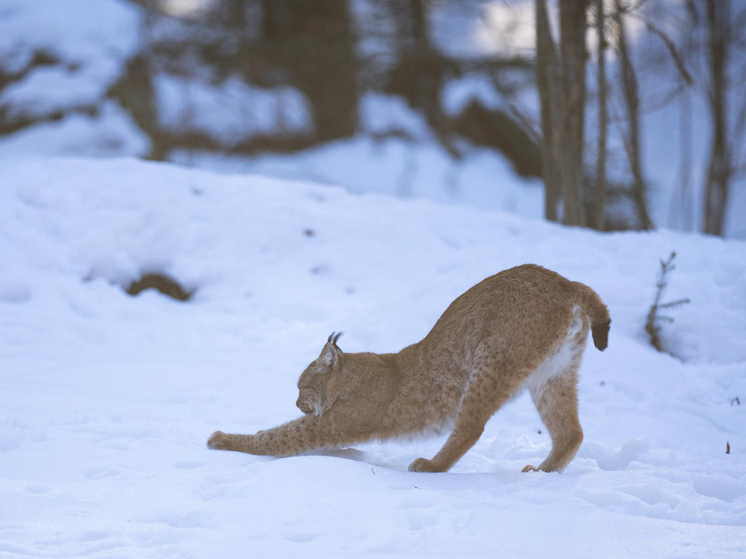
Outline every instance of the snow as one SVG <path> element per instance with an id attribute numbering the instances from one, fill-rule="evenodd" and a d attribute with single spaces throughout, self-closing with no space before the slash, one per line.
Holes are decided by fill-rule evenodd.
<path id="1" fill-rule="evenodd" d="M 148 154 L 151 144 L 150 139 L 137 126 L 129 114 L 116 101 L 108 100 L 103 102 L 95 115 L 89 115 L 82 113 L 72 113 L 57 121 L 44 122 L 26 127 L 13 134 L 0 137 L 0 157 L 28 157 L 29 154 L 53 156 L 69 155 L 99 157 L 108 157 L 125 155 L 144 156 Z"/>
<path id="2" fill-rule="evenodd" d="M 250 175 L 232 176 L 134 160 L 41 159 L 13 157 L 0 159 L 0 383 L 0 554 L 4 557 L 127 557 L 346 556 L 667 557 L 737 557 L 746 553 L 746 436 L 743 419 L 746 390 L 746 243 L 670 232 L 601 234 L 493 212 L 375 194 L 353 195 L 339 188 Z M 368 444 L 331 453 L 281 459 L 207 450 L 204 443 L 213 430 L 249 433 L 297 417 L 295 380 L 333 330 L 346 332 L 339 345 L 346 351 L 394 351 L 423 337 L 452 299 L 486 276 L 524 262 L 539 263 L 593 287 L 608 304 L 613 319 L 608 350 L 588 349 L 581 372 L 580 415 L 586 441 L 564 474 L 520 473 L 522 466 L 545 458 L 551 442 L 526 394 L 495 414 L 478 443 L 446 474 L 418 474 L 405 471 L 412 459 L 433 456 L 444 439 Z M 678 257 L 665 300 L 688 296 L 693 303 L 672 312 L 676 322 L 664 325 L 664 342 L 677 356 L 655 352 L 641 329 L 654 292 L 658 261 L 676 249 Z M 120 287 L 144 271 L 163 271 L 197 291 L 189 303 L 178 303 L 150 291 L 131 298 Z"/>
<path id="3" fill-rule="evenodd" d="M 50 66 L 38 68 L 30 72 L 27 78 L 4 89 L 0 95 L 0 104 L 7 107 L 7 118 L 11 123 L 25 118 L 37 118 L 47 116 L 57 111 L 62 111 L 90 104 L 95 104 L 103 94 L 106 83 L 97 83 L 92 80 L 80 80 L 77 72 L 61 66 Z"/>
<path id="4" fill-rule="evenodd" d="M 218 85 L 168 74 L 160 74 L 153 80 L 161 124 L 167 129 L 182 133 L 193 132 L 202 132 L 229 147 L 258 134 L 295 133 L 311 133 L 313 129 L 310 104 L 305 96 L 295 88 L 289 87 L 264 88 L 248 85 L 233 75 Z"/>
<path id="5" fill-rule="evenodd" d="M 492 110 L 505 110 L 507 104 L 505 100 L 496 90 L 491 78 L 485 74 L 468 74 L 463 77 L 451 80 L 444 86 L 441 96 L 441 105 L 448 115 L 455 116 L 461 113 L 471 101 L 477 101 L 486 108 Z"/>
<path id="6" fill-rule="evenodd" d="M 535 6 L 531 0 L 489 0 L 479 5 L 479 17 L 471 17 L 468 22 L 470 39 L 467 43 L 480 54 L 525 56 L 533 57 L 536 43 L 535 32 Z M 636 42 L 643 34 L 645 27 L 643 20 L 629 15 L 625 20 L 625 30 L 631 42 Z M 553 37 L 558 38 L 560 34 L 558 9 L 556 3 L 548 3 L 548 15 Z M 598 43 L 594 27 L 589 25 L 587 41 L 589 54 L 596 52 Z M 663 28 L 669 37 L 675 37 L 679 31 L 668 22 Z M 605 0 L 607 14 L 612 13 L 614 0 Z M 608 49 L 609 56 L 616 57 L 612 49 Z M 667 2 L 669 7 L 676 6 L 676 2 Z M 449 39 L 456 43 L 458 35 Z M 656 19 L 656 25 L 660 24 Z"/>
<path id="7" fill-rule="evenodd" d="M 32 69 L 17 82 L 7 87 L 0 98 L 0 106 L 9 104 L 12 110 L 8 117 L 28 116 L 33 117 L 45 116 L 70 107 L 89 104 L 101 97 L 111 84 L 118 79 L 127 60 L 134 54 L 139 43 L 139 31 L 142 14 L 134 4 L 120 0 L 76 0 L 72 2 L 60 2 L 56 0 L 34 0 L 32 8 L 27 0 L 4 0 L 0 20 L 0 67 L 9 73 L 22 72 L 32 61 L 34 54 L 44 53 L 68 67 L 52 68 L 41 66 Z"/>
<path id="8" fill-rule="evenodd" d="M 432 139 L 432 134 L 424 116 L 410 108 L 405 100 L 398 96 L 375 93 L 367 93 L 362 95 L 359 104 L 359 117 L 361 130 L 367 134 L 376 134 L 381 135 L 399 133 L 405 133 L 413 139 L 424 141 Z"/>
<path id="9" fill-rule="evenodd" d="M 537 179 L 521 179 L 516 176 L 507 158 L 489 149 L 466 146 L 463 159 L 456 160 L 436 141 L 413 142 L 401 137 L 378 138 L 362 135 L 351 139 L 331 142 L 291 154 L 268 153 L 248 157 L 218 155 L 209 153 L 188 151 L 173 151 L 170 158 L 174 162 L 202 169 L 231 173 L 255 173 L 274 177 L 344 186 L 349 192 L 388 194 L 409 198 L 421 198 L 446 203 L 509 211 L 525 217 L 538 218 L 542 216 L 544 195 L 542 183 Z"/>
<path id="10" fill-rule="evenodd" d="M 9 125 L 32 123 L 0 138 L 0 156 L 23 154 L 150 157 L 151 142 L 122 107 L 106 95 L 138 52 L 148 52 L 147 37 L 181 36 L 184 30 L 171 18 L 157 21 L 151 30 L 137 4 L 123 0 L 78 0 L 69 3 L 52 0 L 2 0 L 0 10 L 0 69 L 12 79 L 0 92 L 0 111 Z M 464 159 L 455 159 L 436 141 L 422 114 L 412 110 L 401 98 L 368 91 L 382 83 L 361 83 L 358 135 L 290 154 L 238 157 L 177 150 L 164 156 L 172 161 L 214 170 L 260 172 L 276 176 L 338 184 L 353 192 L 382 192 L 512 212 L 524 217 L 539 217 L 544 210 L 539 181 L 524 181 L 515 175 L 502 154 L 455 144 L 458 151 L 466 151 Z M 661 110 L 652 111 L 667 95 L 675 70 L 642 65 L 638 76 L 643 96 L 641 135 L 645 175 L 649 188 L 649 210 L 655 225 L 693 231 L 701 228 L 702 185 L 706 176 L 709 128 L 703 81 Z M 192 78 L 163 73 L 154 76 L 158 119 L 168 132 L 192 134 L 212 140 L 215 148 L 233 149 L 259 135 L 281 133 L 296 135 L 313 134 L 313 108 L 303 93 L 292 87 L 262 88 L 247 84 L 234 75 L 217 83 L 197 67 Z M 530 55 L 533 47 L 533 3 L 527 0 L 432 4 L 429 14 L 433 46 L 445 54 L 477 60 L 508 54 Z M 454 117 L 473 99 L 492 109 L 517 108 L 530 117 L 538 115 L 538 97 L 527 89 L 511 100 L 500 96 L 484 73 L 473 72 L 447 81 L 440 96 L 444 111 Z M 368 0 L 356 0 L 349 5 L 357 28 L 363 33 L 357 47 L 361 59 L 381 73 L 396 62 L 395 29 L 386 9 Z M 730 191 L 724 235 L 744 239 L 746 235 L 741 217 L 746 207 L 746 176 L 735 174 Z M 628 181 L 629 175 L 619 129 L 612 127 L 609 139 L 608 179 Z M 160 2 L 167 13 L 186 18 L 203 12 L 213 0 Z M 642 22 L 629 17 L 628 30 L 637 54 L 644 57 L 647 40 L 662 48 L 659 39 L 645 34 Z M 675 10 L 655 23 L 674 37 L 678 21 Z M 595 108 L 588 106 L 587 145 L 594 146 Z M 519 77 L 503 70 L 499 77 L 503 88 L 518 84 Z M 689 113 L 691 133 L 688 149 L 680 139 Z M 614 55 L 609 51 L 610 76 L 614 73 Z M 593 52 L 594 32 L 589 30 L 589 50 Z M 740 62 L 736 56 L 732 73 L 738 76 Z M 586 163 L 593 167 L 593 149 L 589 149 Z"/>
<path id="11" fill-rule="evenodd" d="M 481 18 L 475 21 L 473 30 L 477 44 L 488 53 L 522 55 L 533 54 L 535 47 L 535 26 L 534 7 L 532 2 L 520 0 L 512 3 L 496 2 L 490 2 L 486 4 Z M 553 28 L 553 36 L 559 36 L 553 6 L 549 6 Z"/>
<path id="12" fill-rule="evenodd" d="M 173 150 L 168 158 L 174 163 L 225 173 L 250 173 L 295 180 L 310 181 L 342 186 L 352 193 L 377 193 L 434 200 L 439 202 L 474 206 L 513 212 L 525 217 L 538 218 L 542 216 L 544 200 L 543 185 L 539 179 L 518 178 L 505 156 L 493 150 L 477 147 L 461 141 L 457 147 L 463 156 L 457 160 L 434 138 L 423 115 L 411 108 L 400 97 L 367 92 L 361 98 L 358 114 L 361 133 L 352 138 L 329 142 L 293 153 L 263 153 L 250 156 L 228 155 L 186 150 Z M 454 87 L 448 89 L 451 98 L 464 100 L 469 95 L 484 96 L 487 84 L 467 78 L 453 81 Z"/>

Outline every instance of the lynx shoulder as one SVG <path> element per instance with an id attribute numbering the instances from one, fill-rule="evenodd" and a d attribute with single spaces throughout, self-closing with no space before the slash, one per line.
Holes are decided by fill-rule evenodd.
<path id="1" fill-rule="evenodd" d="M 549 456 L 537 467 L 527 465 L 524 470 L 561 471 L 574 457 L 584 437 L 578 418 L 577 386 L 579 369 L 589 330 L 599 351 L 607 347 L 610 318 L 607 308 L 592 288 L 535 265 L 521 265 L 487 278 L 454 300 L 424 339 L 394 354 L 344 353 L 338 345 L 339 334 L 330 336 L 319 355 L 299 376 L 297 405 L 304 415 L 294 421 L 251 435 L 226 434 L 218 430 L 208 439 L 208 447 L 263 455 L 288 456 L 363 442 L 438 431 L 452 425 L 452 431 L 441 450 L 432 459 L 418 458 L 408 468 L 413 471 L 428 472 L 447 471 L 476 443 L 491 415 L 523 389 L 527 389 L 553 441 Z"/>

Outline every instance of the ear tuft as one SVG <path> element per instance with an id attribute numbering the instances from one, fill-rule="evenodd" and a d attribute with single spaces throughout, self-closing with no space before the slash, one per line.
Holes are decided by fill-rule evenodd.
<path id="1" fill-rule="evenodd" d="M 331 343 L 332 345 L 337 346 L 337 342 L 339 338 L 343 335 L 343 332 L 332 332 L 332 333 L 329 337 L 327 343 Z"/>
<path id="2" fill-rule="evenodd" d="M 318 359 L 320 363 L 328 367 L 335 368 L 343 361 L 343 352 L 337 345 L 337 340 L 341 337 L 342 332 L 337 333 L 333 332 L 329 337 Z"/>

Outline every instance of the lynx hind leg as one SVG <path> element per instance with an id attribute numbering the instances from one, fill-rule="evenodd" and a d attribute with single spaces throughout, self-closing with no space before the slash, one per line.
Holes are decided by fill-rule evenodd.
<path id="1" fill-rule="evenodd" d="M 583 440 L 583 432 L 578 419 L 578 401 L 577 390 L 579 359 L 579 355 L 568 368 L 553 376 L 546 378 L 541 382 L 529 382 L 529 391 L 542 420 L 550 434 L 552 442 L 552 448 L 547 458 L 537 468 L 529 464 L 523 468 L 522 472 L 539 471 L 551 472 L 563 470 L 575 456 Z"/>
<path id="2" fill-rule="evenodd" d="M 463 396 L 453 431 L 442 448 L 432 459 L 418 458 L 409 467 L 409 471 L 422 472 L 444 472 L 449 470 L 479 439 L 487 422 L 494 413 L 516 393 L 520 384 L 519 380 L 511 381 L 508 375 L 499 374 L 504 368 L 494 366 L 482 368 L 481 373 L 476 373 L 469 383 Z"/>

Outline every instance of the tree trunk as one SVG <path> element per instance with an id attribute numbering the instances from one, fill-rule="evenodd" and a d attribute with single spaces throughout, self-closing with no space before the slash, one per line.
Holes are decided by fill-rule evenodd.
<path id="1" fill-rule="evenodd" d="M 627 112 L 627 117 L 629 129 L 625 144 L 633 179 L 633 198 L 635 202 L 640 227 L 645 230 L 652 229 L 653 225 L 647 209 L 646 188 L 642 167 L 640 148 L 639 115 L 639 103 L 638 84 L 634 68 L 630 60 L 624 23 L 622 15 L 624 11 L 621 0 L 616 0 L 614 18 L 616 23 L 618 35 L 618 46 L 620 57 L 622 89 Z"/>
<path id="2" fill-rule="evenodd" d="M 727 114 L 727 64 L 728 60 L 730 0 L 707 0 L 708 47 L 708 58 L 711 82 L 711 89 L 709 93 L 709 104 L 713 132 L 707 178 L 705 187 L 704 232 L 715 235 L 722 235 L 727 204 L 729 185 L 732 173 L 728 141 Z"/>
<path id="3" fill-rule="evenodd" d="M 605 225 L 605 200 L 606 178 L 606 161 L 608 116 L 606 96 L 607 92 L 605 60 L 606 39 L 605 34 L 605 23 L 604 0 L 596 0 L 596 27 L 598 39 L 598 108 L 599 112 L 598 151 L 596 186 L 594 205 L 594 225 L 597 230 L 603 230 Z"/>
<path id="4" fill-rule="evenodd" d="M 560 0 L 560 40 L 558 57 L 551 33 L 545 0 L 536 0 L 537 81 L 540 100 L 543 138 L 542 146 L 545 186 L 545 217 L 556 222 L 558 201 L 562 200 L 563 213 L 562 220 L 564 224 L 585 226 L 586 222 L 582 200 L 583 176 L 585 85 L 585 38 L 586 26 L 585 13 L 587 0 Z"/>
<path id="5" fill-rule="evenodd" d="M 545 0 L 536 0 L 536 75 L 541 111 L 542 139 L 541 143 L 542 157 L 542 165 L 545 187 L 545 219 L 552 221 L 557 221 L 557 207 L 560 197 L 560 190 L 561 186 L 553 132 L 557 127 L 560 91 L 557 85 L 557 66 L 555 50 L 548 19 Z"/>
<path id="6" fill-rule="evenodd" d="M 563 210 L 563 224 L 585 226 L 586 222 L 582 196 L 584 173 L 583 161 L 584 147 L 584 116 L 586 91 L 585 80 L 586 50 L 585 45 L 587 0 L 559 0 L 561 77 L 564 106 L 560 126 L 554 132 L 559 135 L 556 140 L 560 155 L 560 169 L 562 180 Z"/>
<path id="7" fill-rule="evenodd" d="M 356 41 L 349 3 L 345 0 L 263 0 L 263 56 L 271 61 L 269 75 L 287 73 L 282 80 L 299 89 L 308 99 L 312 105 L 315 128 L 315 136 L 319 142 L 354 136 L 357 125 L 357 106 L 358 98 L 357 81 L 359 61 L 355 51 Z M 249 68 L 258 62 L 246 56 L 243 63 Z"/>

